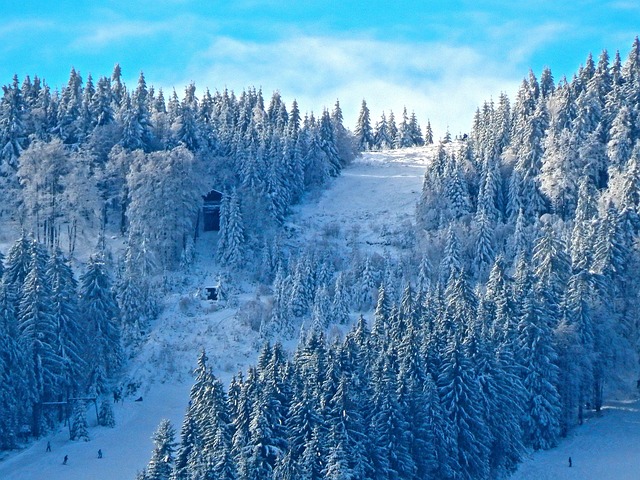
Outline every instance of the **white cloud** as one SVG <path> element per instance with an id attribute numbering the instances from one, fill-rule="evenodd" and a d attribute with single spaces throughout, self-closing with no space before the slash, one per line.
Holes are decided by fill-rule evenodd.
<path id="1" fill-rule="evenodd" d="M 131 20 L 125 19 L 108 11 L 103 11 L 100 20 L 93 20 L 83 23 L 76 24 L 74 27 L 78 32 L 77 38 L 73 40 L 70 46 L 75 49 L 82 51 L 90 51 L 97 48 L 109 48 L 116 44 L 124 44 L 139 39 L 149 44 L 151 37 L 160 37 L 164 43 L 174 36 L 183 39 L 193 38 L 194 33 L 213 31 L 217 28 L 217 24 L 213 21 L 190 15 L 180 15 L 174 16 L 167 20 L 158 21 L 146 20 Z"/>
<path id="2" fill-rule="evenodd" d="M 523 72 L 514 75 L 508 65 L 502 65 L 478 49 L 439 43 L 419 43 L 387 42 L 362 38 L 333 38 L 309 35 L 264 43 L 243 41 L 227 37 L 217 37 L 206 51 L 196 55 L 185 73 L 165 80 L 166 85 L 175 85 L 177 89 L 192 81 L 201 89 L 207 86 L 213 89 L 229 88 L 238 91 L 249 86 L 262 87 L 267 100 L 273 90 L 278 89 L 289 104 L 295 97 L 301 107 L 319 113 L 324 107 L 332 108 L 336 99 L 340 100 L 347 126 L 353 127 L 363 98 L 367 101 L 374 122 L 383 111 L 393 110 L 398 118 L 404 106 L 415 111 L 423 128 L 429 118 L 437 136 L 443 136 L 448 125 L 453 134 L 468 131 L 476 108 L 491 96 L 497 97 L 502 90 L 512 95 L 518 86 Z"/>
<path id="3" fill-rule="evenodd" d="M 55 28 L 55 23 L 49 20 L 37 19 L 29 19 L 25 20 L 16 20 L 0 24 L 0 38 L 5 37 L 12 37 L 18 34 L 29 34 L 33 35 L 34 32 L 45 30 L 50 30 Z M 11 38 L 7 38 L 8 41 Z"/>
<path id="4" fill-rule="evenodd" d="M 71 45 L 74 48 L 82 49 L 108 46 L 111 42 L 116 42 L 120 43 L 129 41 L 136 38 L 146 38 L 166 30 L 165 25 L 158 23 L 152 23 L 140 21 L 120 21 L 120 22 L 91 26 L 88 33 L 76 39 Z"/>
<path id="5" fill-rule="evenodd" d="M 558 43 L 558 39 L 564 36 L 570 36 L 573 27 L 567 23 L 557 21 L 534 26 L 528 26 L 526 29 L 526 35 L 522 34 L 523 30 L 522 25 L 514 24 L 511 28 L 511 35 L 514 38 L 507 43 L 515 45 L 508 51 L 508 57 L 509 61 L 515 64 L 520 64 L 527 61 L 535 52 L 540 50 L 545 44 Z"/>

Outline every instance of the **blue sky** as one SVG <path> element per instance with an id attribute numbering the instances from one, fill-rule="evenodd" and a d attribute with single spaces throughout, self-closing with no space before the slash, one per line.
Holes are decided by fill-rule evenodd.
<path id="1" fill-rule="evenodd" d="M 195 82 L 199 92 L 227 88 L 239 91 L 248 86 L 262 87 L 267 98 L 278 88 L 288 105 L 296 97 L 302 109 L 318 112 L 340 100 L 348 127 L 353 127 L 362 97 L 367 100 L 375 121 L 383 110 L 400 114 L 404 106 L 415 111 L 422 126 L 430 119 L 438 138 L 448 126 L 453 134 L 468 130 L 476 107 L 490 97 L 496 98 L 503 91 L 513 95 L 530 67 L 538 76 L 544 66 L 550 66 L 556 80 L 573 75 L 591 51 L 596 58 L 605 47 L 612 54 L 619 49 L 624 61 L 634 37 L 640 34 L 640 2 L 623 0 L 601 1 L 464 1 L 425 0 L 421 1 L 281 0 L 177 0 L 29 1 L 3 0 L 0 18 L 0 84 L 9 83 L 14 73 L 21 77 L 37 74 L 53 87 L 65 85 L 72 65 L 85 77 L 90 73 L 96 78 L 111 74 L 115 62 L 121 65 L 125 81 L 132 87 L 142 69 L 149 84 L 182 94 L 186 83 Z"/>

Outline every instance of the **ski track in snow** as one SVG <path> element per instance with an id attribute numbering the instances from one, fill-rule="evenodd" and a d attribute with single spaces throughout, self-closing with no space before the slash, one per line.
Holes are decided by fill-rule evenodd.
<path id="1" fill-rule="evenodd" d="M 182 285 L 164 299 L 165 309 L 136 358 L 131 361 L 128 372 L 130 378 L 141 381 L 141 390 L 113 408 L 117 424 L 113 429 L 96 426 L 95 410 L 91 407 L 88 411 L 90 442 L 73 442 L 68 440 L 68 428 L 62 428 L 56 433 L 42 438 L 23 450 L 8 453 L 0 462 L 0 480 L 133 480 L 136 473 L 148 464 L 153 446 L 151 438 L 161 419 L 168 418 L 175 426 L 177 442 L 193 378 L 190 374 L 200 350 L 205 348 L 215 374 L 228 383 L 230 376 L 256 362 L 258 335 L 235 318 L 237 307 L 215 310 L 209 303 L 198 298 L 198 289 L 215 283 L 216 267 L 212 260 L 211 243 L 215 234 L 204 234 L 198 244 L 198 263 Z M 424 172 L 434 147 L 367 153 L 344 169 L 341 176 L 333 180 L 331 186 L 294 208 L 286 226 L 294 246 L 328 237 L 342 246 L 355 238 L 361 249 L 379 252 L 393 246 L 393 239 L 405 222 L 413 223 L 416 202 L 420 196 Z M 640 404 L 636 402 L 616 402 L 605 407 L 602 418 L 592 418 L 582 427 L 577 429 L 555 449 L 530 455 L 513 476 L 513 480 L 576 479 L 640 479 Z M 239 305 L 255 297 L 255 286 L 245 285 L 237 295 Z M 52 453 L 45 453 L 47 440 L 51 441 Z M 568 456 L 573 458 L 574 467 L 568 468 Z M 69 456 L 68 465 L 62 465 L 64 454 Z M 98 448 L 103 451 L 103 459 L 97 459 Z M 143 402 L 132 401 L 142 394 Z"/>

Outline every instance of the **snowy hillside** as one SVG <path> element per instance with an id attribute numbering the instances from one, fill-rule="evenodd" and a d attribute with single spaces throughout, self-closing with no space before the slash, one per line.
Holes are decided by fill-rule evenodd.
<path id="1" fill-rule="evenodd" d="M 345 170 L 329 189 L 322 191 L 319 198 L 311 199 L 296 208 L 287 225 L 293 232 L 293 241 L 334 241 L 338 244 L 357 243 L 360 248 L 380 251 L 402 241 L 407 225 L 414 222 L 416 205 L 421 192 L 425 168 L 434 151 L 434 146 L 382 152 L 366 152 Z"/>
<path id="2" fill-rule="evenodd" d="M 217 273 L 209 250 L 215 234 L 206 234 L 199 243 L 197 263 L 189 275 L 173 279 L 172 292 L 164 300 L 164 310 L 136 358 L 130 361 L 128 380 L 139 385 L 138 390 L 115 407 L 117 426 L 113 429 L 92 426 L 89 443 L 68 441 L 68 431 L 64 428 L 56 434 L 39 440 L 23 451 L 9 453 L 0 463 L 0 478 L 4 480 L 132 479 L 148 462 L 152 447 L 151 436 L 161 419 L 168 418 L 179 429 L 186 408 L 192 379 L 190 374 L 199 351 L 205 348 L 216 375 L 226 381 L 238 371 L 255 362 L 260 341 L 258 333 L 236 312 L 257 296 L 255 285 L 237 286 L 228 306 L 216 306 L 202 299 L 200 290 L 215 281 Z M 380 252 L 402 244 L 406 230 L 403 225 L 413 221 L 416 202 L 420 195 L 424 171 L 433 152 L 430 148 L 416 148 L 399 151 L 365 154 L 343 171 L 330 187 L 297 207 L 286 223 L 289 247 L 295 248 L 309 242 L 331 242 L 341 249 L 356 242 L 362 249 Z M 607 405 L 601 417 L 590 419 L 554 449 L 529 456 L 514 475 L 513 479 L 617 479 L 636 478 L 640 467 L 640 408 L 637 402 L 620 402 Z M 95 425 L 95 415 L 89 409 L 89 423 Z M 52 453 L 45 453 L 47 441 L 51 441 Z M 61 465 L 64 454 L 69 456 L 68 465 Z M 573 460 L 573 468 L 567 466 L 569 455 Z M 98 448 L 105 456 L 97 459 Z M 144 399 L 140 402 L 133 402 L 139 395 Z"/>
<path id="3" fill-rule="evenodd" d="M 0 478 L 7 480 L 68 479 L 132 479 L 148 462 L 152 446 L 150 438 L 162 418 L 169 418 L 178 429 L 188 402 L 188 393 L 192 380 L 190 373 L 199 351 L 205 348 L 215 374 L 226 381 L 241 369 L 255 362 L 261 340 L 256 332 L 237 317 L 238 308 L 255 297 L 255 286 L 245 285 L 237 289 L 227 309 L 201 299 L 201 289 L 215 282 L 217 275 L 210 250 L 215 233 L 207 233 L 198 244 L 198 260 L 189 276 L 173 279 L 175 293 L 168 294 L 164 300 L 164 310 L 138 355 L 130 361 L 128 379 L 141 385 L 136 392 L 115 407 L 117 426 L 113 429 L 95 427 L 90 430 L 90 442 L 73 442 L 68 440 L 68 429 L 63 429 L 53 436 L 41 439 L 24 451 L 9 453 L 0 464 Z M 367 153 L 345 169 L 342 175 L 334 180 L 330 188 L 299 206 L 288 221 L 289 239 L 293 246 L 325 237 L 353 241 L 373 249 L 389 248 L 400 233 L 395 228 L 412 220 L 421 189 L 425 167 L 432 152 L 430 147 L 380 153 Z M 89 409 L 88 421 L 95 426 L 95 416 Z M 45 453 L 47 440 L 51 441 L 52 453 Z M 69 455 L 68 466 L 61 465 L 65 454 Z M 103 450 L 104 458 L 97 459 L 97 449 Z M 132 401 L 139 396 L 144 397 L 142 402 Z"/>

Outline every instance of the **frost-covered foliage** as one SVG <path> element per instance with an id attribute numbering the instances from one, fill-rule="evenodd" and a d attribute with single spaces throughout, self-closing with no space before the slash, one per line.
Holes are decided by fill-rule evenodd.
<path id="1" fill-rule="evenodd" d="M 3 208 L 52 248 L 66 241 L 70 255 L 74 251 L 79 231 L 105 229 L 115 226 L 124 234 L 141 237 L 155 256 L 159 267 L 176 269 L 189 254 L 191 238 L 197 237 L 198 215 L 203 195 L 215 188 L 229 195 L 236 189 L 245 223 L 244 248 L 248 254 L 255 253 L 283 221 L 291 205 L 299 201 L 305 191 L 322 186 L 358 154 L 352 136 L 344 126 L 340 104 L 316 118 L 312 113 L 302 118 L 295 99 L 289 110 L 277 91 L 267 107 L 261 91 L 251 88 L 238 95 L 227 90 L 213 94 L 207 89 L 197 96 L 195 84 L 187 85 L 182 99 L 175 92 L 166 100 L 163 91 L 149 88 L 142 72 L 134 89 L 122 84 L 120 67 L 116 65 L 111 78 L 101 77 L 95 85 L 90 74 L 84 82 L 79 72 L 72 68 L 68 84 L 59 92 L 52 92 L 42 79 L 26 77 L 21 86 L 16 76 L 11 85 L 5 86 L 0 108 L 0 162 Z"/>
<path id="2" fill-rule="evenodd" d="M 218 438 L 227 478 L 461 478 L 476 479 L 503 478 L 515 469 L 528 449 L 551 449 L 572 428 L 581 423 L 587 409 L 600 410 L 608 391 L 636 373 L 639 340 L 637 279 L 639 274 L 640 132 L 635 129 L 640 88 L 640 43 L 637 38 L 627 61 L 610 64 L 605 51 L 596 65 L 591 56 L 572 81 L 555 85 L 549 69 L 539 79 L 531 72 L 512 103 L 506 95 L 478 110 L 470 136 L 463 142 L 443 143 L 428 168 L 417 212 L 416 244 L 403 253 L 410 259 L 355 250 L 350 257 L 322 246 L 288 256 L 267 249 L 265 278 L 274 278 L 271 315 L 259 328 L 266 339 L 290 338 L 303 322 L 308 329 L 293 356 L 287 357 L 279 344 L 265 346 L 255 367 L 233 379 L 226 393 L 217 387 L 203 400 L 203 381 L 212 384 L 202 355 L 190 404 L 217 405 L 213 410 L 226 412 L 229 429 L 220 434 L 219 421 L 189 408 L 179 452 L 194 452 Z M 410 121 L 405 113 L 399 128 L 384 115 L 374 130 L 364 101 L 356 134 L 360 149 L 388 148 L 394 138 L 404 146 Z M 327 325 L 342 323 L 358 310 L 374 314 L 370 329 L 362 317 L 343 338 L 326 342 Z M 213 459 L 200 458 L 179 470 L 185 478 L 215 476 Z"/>
<path id="3" fill-rule="evenodd" d="M 98 417 L 98 423 L 99 425 L 111 428 L 115 427 L 116 424 L 112 405 L 109 399 L 107 397 L 101 401 Z"/>
<path id="4" fill-rule="evenodd" d="M 489 337 L 489 328 L 481 332 L 474 315 L 479 300 L 460 274 L 452 277 L 437 302 L 427 300 L 435 291 L 418 296 L 407 286 L 398 304 L 386 300 L 381 289 L 375 324 L 371 332 L 362 317 L 341 342 L 326 343 L 319 322 L 308 332 L 292 357 L 287 356 L 279 343 L 264 346 L 256 367 L 233 379 L 226 394 L 221 387 L 211 388 L 219 382 L 209 372 L 204 354 L 200 357 L 178 456 L 188 458 L 190 452 L 220 452 L 214 448 L 222 424 L 228 429 L 223 451 L 231 451 L 223 456 L 230 472 L 238 472 L 241 478 L 301 478 L 311 469 L 316 478 L 333 478 L 339 471 L 356 478 L 377 478 L 381 474 L 403 478 L 494 478 L 512 470 L 523 454 L 521 418 L 520 399 L 525 397 L 524 377 L 508 372 L 513 367 L 508 358 L 496 359 L 489 352 L 502 342 Z M 182 462 L 175 472 L 188 478 L 211 475 L 215 461 L 206 461 L 206 455 L 199 462 Z M 214 411 L 229 419 L 221 424 Z M 314 318 L 324 308 L 314 307 Z M 322 302 L 324 287 L 315 302 Z"/>
<path id="5" fill-rule="evenodd" d="M 76 400 L 73 409 L 73 415 L 71 420 L 70 437 L 71 440 L 80 440 L 89 441 L 86 406 L 86 403 L 82 400 Z"/>
<path id="6" fill-rule="evenodd" d="M 638 236 L 637 158 L 640 153 L 640 133 L 632 127 L 638 116 L 635 106 L 640 86 L 638 82 L 640 43 L 637 38 L 624 65 L 617 54 L 612 65 L 605 50 L 596 64 L 590 56 L 571 82 L 564 80 L 555 86 L 548 68 L 538 80 L 531 71 L 523 83 L 513 104 L 502 94 L 497 105 L 490 101 L 477 111 L 471 135 L 463 147 L 442 146 L 425 174 L 422 196 L 417 209 L 417 220 L 429 239 L 447 238 L 438 281 L 443 286 L 457 269 L 469 272 L 476 290 L 492 296 L 481 302 L 478 317 L 488 314 L 497 323 L 480 325 L 479 329 L 496 329 L 492 335 L 509 343 L 497 350 L 500 356 L 506 355 L 520 365 L 514 372 L 522 378 L 523 443 L 535 449 L 552 447 L 571 427 L 582 422 L 586 409 L 600 409 L 608 387 L 633 374 L 640 331 L 632 319 L 637 315 L 637 293 L 627 288 L 639 275 Z M 511 298 L 504 292 L 505 281 L 510 283 Z M 452 232 L 456 233 L 457 246 L 452 249 Z"/>

